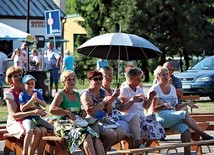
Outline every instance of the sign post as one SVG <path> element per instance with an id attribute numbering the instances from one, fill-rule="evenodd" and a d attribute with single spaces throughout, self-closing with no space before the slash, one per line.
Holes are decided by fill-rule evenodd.
<path id="1" fill-rule="evenodd" d="M 48 11 L 45 11 L 45 15 L 46 29 L 46 35 L 57 36 L 57 35 L 60 36 L 61 34 L 61 27 L 60 12 L 59 10 L 52 10 Z"/>

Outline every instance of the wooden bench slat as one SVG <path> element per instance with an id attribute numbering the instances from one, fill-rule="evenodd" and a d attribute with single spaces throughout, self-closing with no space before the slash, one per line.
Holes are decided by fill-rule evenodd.
<path id="1" fill-rule="evenodd" d="M 199 100 L 200 98 L 200 96 L 198 95 L 185 95 L 181 97 L 181 100 L 190 100 L 194 101 L 195 100 Z"/>
<path id="2" fill-rule="evenodd" d="M 54 141 L 61 142 L 65 139 L 64 138 L 55 136 L 44 136 L 42 139 L 46 141 Z"/>
<path id="3" fill-rule="evenodd" d="M 165 149 L 170 149 L 182 147 L 197 145 L 199 146 L 203 145 L 207 145 L 214 144 L 214 139 L 212 140 L 207 140 L 199 141 L 184 143 L 171 144 L 167 145 L 163 145 L 154 147 L 140 148 L 135 149 L 119 150 L 115 151 L 115 153 L 126 153 L 130 154 L 135 153 L 143 153 L 145 152 L 158 150 Z"/>
<path id="4" fill-rule="evenodd" d="M 197 122 L 201 122 L 214 121 L 214 115 L 191 115 L 192 118 Z"/>
<path id="5" fill-rule="evenodd" d="M 194 113 L 190 113 L 190 115 L 214 115 L 214 113 L 209 113 L 211 112 L 207 113 L 196 113 L 192 112 Z"/>

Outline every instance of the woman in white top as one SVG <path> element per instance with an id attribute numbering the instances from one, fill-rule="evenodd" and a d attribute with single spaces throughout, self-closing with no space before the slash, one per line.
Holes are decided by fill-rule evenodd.
<path id="1" fill-rule="evenodd" d="M 191 134 L 189 130 L 189 128 L 193 129 L 195 131 L 201 136 L 203 140 L 213 139 L 213 137 L 207 134 L 200 129 L 194 120 L 186 111 L 180 110 L 178 110 L 187 105 L 193 108 L 195 107 L 194 103 L 192 102 L 187 102 L 183 104 L 178 104 L 178 98 L 177 96 L 175 87 L 169 83 L 169 72 L 167 68 L 166 67 L 158 66 L 154 72 L 154 77 L 157 79 L 158 83 L 154 85 L 150 88 L 149 92 L 154 91 L 156 92 L 156 95 L 153 100 L 151 105 L 152 109 L 151 109 L 153 113 L 155 113 L 156 120 L 160 123 L 163 127 L 178 131 L 181 135 L 181 141 L 184 142 L 190 142 L 191 140 Z M 191 151 L 190 147 L 185 147 L 184 150 L 185 155 L 191 155 Z"/>
<path id="2" fill-rule="evenodd" d="M 32 49 L 32 54 L 30 56 L 30 70 L 36 71 L 40 71 L 42 68 L 42 58 L 37 49 L 35 48 Z"/>
<path id="3" fill-rule="evenodd" d="M 15 52 L 15 56 L 12 56 L 12 59 L 14 57 L 13 61 L 14 59 L 14 67 L 19 67 L 23 69 L 24 71 L 26 68 L 26 57 L 24 55 L 26 54 L 23 54 L 21 49 L 20 48 L 16 48 L 18 49 L 15 49 L 14 54 Z"/>
<path id="4" fill-rule="evenodd" d="M 120 93 L 121 91 L 119 98 L 122 102 L 119 107 L 118 107 L 121 112 L 123 116 L 122 117 L 123 120 L 127 121 L 128 125 L 129 125 L 130 131 L 126 131 L 134 134 L 132 135 L 137 135 L 138 133 L 138 140 L 136 137 L 135 140 L 134 145 L 137 146 L 141 141 L 145 141 L 147 145 L 153 140 L 166 138 L 165 137 L 165 133 L 164 129 L 157 121 L 153 120 L 150 118 L 145 117 L 144 113 L 144 109 L 148 109 L 151 105 L 151 101 L 155 95 L 155 92 L 151 92 L 148 97 L 149 98 L 145 97 L 143 89 L 139 86 L 139 83 L 140 85 L 143 74 L 142 70 L 137 67 L 132 67 L 127 71 L 126 76 L 126 82 L 120 89 Z M 138 122 L 136 121 L 136 117 L 137 115 Z M 141 137 L 139 139 L 139 132 Z M 123 128 L 127 129 L 127 126 Z"/>

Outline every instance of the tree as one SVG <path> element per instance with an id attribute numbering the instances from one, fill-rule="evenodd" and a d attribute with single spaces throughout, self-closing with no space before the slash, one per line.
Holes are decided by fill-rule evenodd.
<path id="1" fill-rule="evenodd" d="M 209 50 L 210 46 L 213 46 L 213 32 L 214 26 L 213 21 L 213 15 L 209 13 L 210 8 L 213 8 L 213 4 L 209 4 L 208 1 L 200 1 L 194 0 L 190 1 L 186 0 L 173 1 L 169 0 L 135 0 L 129 1 L 107 0 L 96 0 L 90 1 L 72 0 L 74 9 L 77 12 L 84 18 L 84 21 L 79 23 L 86 29 L 88 38 L 108 32 L 118 32 L 120 25 L 122 28 L 122 32 L 133 33 L 151 41 L 159 47 L 163 53 L 159 64 L 164 64 L 166 55 L 171 56 L 178 54 L 185 57 L 186 67 L 187 69 L 189 66 L 189 56 L 193 53 L 198 56 L 203 54 L 204 51 Z M 147 61 L 142 61 L 147 64 L 142 64 L 141 68 L 148 72 L 145 66 L 149 65 Z"/>

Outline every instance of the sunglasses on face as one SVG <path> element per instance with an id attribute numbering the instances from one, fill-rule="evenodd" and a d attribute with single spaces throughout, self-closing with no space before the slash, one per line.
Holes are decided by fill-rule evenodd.
<path id="1" fill-rule="evenodd" d="M 18 78 L 16 77 L 22 78 L 22 74 L 17 74 L 13 75 L 14 78 Z"/>
<path id="2" fill-rule="evenodd" d="M 102 81 L 103 79 L 103 77 L 95 77 L 90 80 L 99 81 L 97 80 Z"/>

